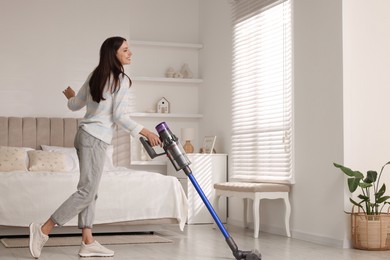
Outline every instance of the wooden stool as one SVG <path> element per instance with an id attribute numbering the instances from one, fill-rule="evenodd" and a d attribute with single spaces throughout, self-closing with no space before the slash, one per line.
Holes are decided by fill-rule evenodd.
<path id="1" fill-rule="evenodd" d="M 285 204 L 285 221 L 286 235 L 290 238 L 290 234 L 289 221 L 291 212 L 291 208 L 289 200 L 289 196 L 290 186 L 286 184 L 264 183 L 231 182 L 226 182 L 224 183 L 218 183 L 214 184 L 215 194 L 213 203 L 216 210 L 218 212 L 219 199 L 221 196 L 232 197 L 236 197 L 244 199 L 244 224 L 246 228 L 248 227 L 247 218 L 247 209 L 248 199 L 253 200 L 253 208 L 254 230 L 254 238 L 258 238 L 260 223 L 259 208 L 261 199 L 283 199 Z"/>

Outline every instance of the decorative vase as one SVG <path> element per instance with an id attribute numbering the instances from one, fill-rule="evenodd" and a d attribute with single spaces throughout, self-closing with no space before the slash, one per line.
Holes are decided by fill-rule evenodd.
<path id="1" fill-rule="evenodd" d="M 183 147 L 185 152 L 188 153 L 192 153 L 194 152 L 194 148 L 189 140 L 187 140 L 184 145 Z"/>
<path id="2" fill-rule="evenodd" d="M 189 68 L 189 67 L 187 63 L 186 63 L 184 64 L 183 64 L 181 69 L 180 72 L 183 76 L 183 78 L 191 78 L 193 77 L 193 73 L 192 72 Z"/>

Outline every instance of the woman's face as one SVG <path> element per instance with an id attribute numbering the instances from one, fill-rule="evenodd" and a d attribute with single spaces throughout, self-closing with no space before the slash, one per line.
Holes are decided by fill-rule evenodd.
<path id="1" fill-rule="evenodd" d="M 121 62 L 122 65 L 130 64 L 131 63 L 131 59 L 132 53 L 129 49 L 127 41 L 124 41 L 120 48 L 117 50 L 116 55 L 117 59 Z"/>

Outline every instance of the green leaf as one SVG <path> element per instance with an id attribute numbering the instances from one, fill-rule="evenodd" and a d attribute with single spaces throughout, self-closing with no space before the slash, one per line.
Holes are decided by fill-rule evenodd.
<path id="1" fill-rule="evenodd" d="M 367 196 L 365 196 L 361 194 L 357 196 L 359 197 L 358 198 L 362 199 L 364 201 L 369 201 L 369 197 Z"/>
<path id="2" fill-rule="evenodd" d="M 359 171 L 354 171 L 355 178 L 362 179 L 364 178 L 364 175 Z"/>
<path id="3" fill-rule="evenodd" d="M 359 203 L 355 202 L 352 198 L 350 198 L 350 202 L 356 206 L 361 207 L 359 208 L 363 208 L 361 204 L 363 202 Z"/>
<path id="4" fill-rule="evenodd" d="M 390 199 L 390 196 L 383 196 L 385 197 L 381 197 L 377 199 L 376 203 L 379 203 L 377 204 L 385 202 L 386 200 Z"/>
<path id="5" fill-rule="evenodd" d="M 376 196 L 374 197 L 379 198 L 384 195 L 385 191 L 386 191 L 386 187 L 385 184 L 383 184 L 379 191 L 374 195 Z"/>
<path id="6" fill-rule="evenodd" d="M 372 186 L 372 184 L 370 183 L 366 183 L 362 182 L 358 184 L 360 185 L 359 186 L 362 188 L 368 188 Z"/>
<path id="7" fill-rule="evenodd" d="M 349 168 L 345 167 L 342 165 L 335 163 L 333 163 L 336 168 L 338 168 L 347 175 L 351 177 L 355 177 L 355 175 L 356 175 L 354 171 Z"/>
<path id="8" fill-rule="evenodd" d="M 359 185 L 360 179 L 352 178 L 348 178 L 347 182 L 348 181 L 349 192 L 350 191 L 352 193 L 356 190 Z"/>
<path id="9" fill-rule="evenodd" d="M 376 181 L 377 179 L 377 175 L 379 174 L 375 171 L 369 171 L 367 172 L 367 176 L 363 181 L 366 183 L 372 183 Z"/>

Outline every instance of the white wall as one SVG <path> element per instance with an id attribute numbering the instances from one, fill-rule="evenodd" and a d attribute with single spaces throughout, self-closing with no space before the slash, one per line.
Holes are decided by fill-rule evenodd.
<path id="1" fill-rule="evenodd" d="M 51 1 L 47 0 L 29 1 L 17 0 L 3 4 L 0 10 L 0 29 L 2 41 L 0 69 L 2 73 L 0 77 L 0 110 L 2 114 L 13 116 L 69 116 L 64 97 L 61 91 L 70 84 L 76 88 L 83 83 L 87 74 L 97 65 L 99 46 L 105 38 L 112 35 L 123 35 L 127 37 L 129 33 L 129 24 L 126 17 L 129 4 L 122 0 L 123 8 L 112 5 L 105 6 L 103 1 Z M 117 17 L 108 15 L 106 14 L 116 13 Z M 89 10 L 94 2 L 94 11 Z"/>
<path id="2" fill-rule="evenodd" d="M 361 0 L 343 0 L 344 13 L 343 23 L 344 39 L 344 113 L 345 123 L 344 136 L 345 164 L 354 169 L 364 172 L 368 170 L 380 171 L 381 166 L 390 160 L 390 123 L 388 123 L 390 86 L 389 72 L 390 64 L 390 36 L 389 32 L 390 20 L 388 13 L 390 9 L 390 2 L 385 0 L 374 0 L 369 3 Z M 386 170 L 383 176 L 389 189 L 390 186 L 390 169 Z"/>
<path id="3" fill-rule="evenodd" d="M 390 160 L 390 125 L 388 119 L 390 87 L 389 71 L 390 65 L 390 36 L 389 32 L 390 20 L 388 13 L 390 2 L 386 0 L 374 0 L 369 2 L 358 0 L 343 0 L 343 43 L 344 75 L 344 165 L 364 173 L 369 170 L 375 170 L 379 172 L 381 167 Z M 389 195 L 390 181 L 390 169 L 386 168 L 381 179 L 387 186 L 387 195 Z M 349 198 L 351 194 L 347 191 L 344 198 L 344 206 L 347 211 L 351 211 L 351 204 Z"/>
<path id="4" fill-rule="evenodd" d="M 216 148 L 217 153 L 227 153 L 230 151 L 231 121 L 231 70 L 232 50 L 230 12 L 230 6 L 229 1 L 223 0 L 200 0 L 200 41 L 205 45 L 201 52 L 200 61 L 200 72 L 203 79 L 204 83 L 200 91 L 199 101 L 200 105 L 200 111 L 204 116 L 201 122 L 200 136 L 217 135 Z"/>
<path id="5" fill-rule="evenodd" d="M 293 236 L 322 243 L 341 246 L 344 237 L 343 188 L 342 177 L 331 163 L 343 160 L 343 129 L 342 104 L 343 98 L 342 43 L 342 2 L 337 0 L 324 1 L 320 0 L 294 0 L 294 70 L 295 131 L 295 169 L 296 183 L 293 187 L 291 200 L 293 205 L 292 223 L 293 227 Z"/>
<path id="6" fill-rule="evenodd" d="M 83 112 L 75 113 L 69 111 L 66 107 L 66 100 L 61 91 L 70 85 L 77 91 L 90 72 L 94 69 L 98 62 L 100 45 L 108 37 L 119 35 L 131 40 L 139 40 L 185 42 L 198 42 L 199 34 L 198 30 L 199 22 L 198 0 L 167 0 L 163 1 L 149 0 L 119 0 L 112 2 L 101 0 L 83 0 L 56 1 L 44 0 L 30 1 L 16 0 L 2 4 L 0 11 L 0 32 L 2 41 L 0 51 L 0 92 L 0 113 L 9 116 L 54 116 L 63 117 L 82 116 Z M 133 58 L 134 62 L 143 62 L 138 59 L 135 52 Z M 131 77 L 131 64 L 127 69 Z"/>

